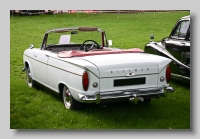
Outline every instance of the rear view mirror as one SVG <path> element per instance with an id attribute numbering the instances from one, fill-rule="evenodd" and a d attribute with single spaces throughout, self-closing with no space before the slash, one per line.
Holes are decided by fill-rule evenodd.
<path id="1" fill-rule="evenodd" d="M 78 34 L 78 32 L 76 31 L 71 31 L 71 34 Z"/>
<path id="2" fill-rule="evenodd" d="M 154 39 L 154 34 L 151 34 L 150 37 L 150 39 Z"/>
<path id="3" fill-rule="evenodd" d="M 29 46 L 30 49 L 34 48 L 34 46 L 35 45 L 31 44 Z"/>
<path id="4" fill-rule="evenodd" d="M 112 40 L 108 40 L 108 45 L 111 46 L 112 46 Z"/>
<path id="5" fill-rule="evenodd" d="M 154 36 L 154 34 L 151 34 L 150 37 L 151 41 L 150 39 L 150 42 L 153 42 Z"/>

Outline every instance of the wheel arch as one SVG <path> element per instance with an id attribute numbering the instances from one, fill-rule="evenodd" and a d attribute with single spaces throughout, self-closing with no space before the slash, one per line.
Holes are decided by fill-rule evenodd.
<path id="1" fill-rule="evenodd" d="M 59 82 L 58 85 L 58 92 L 61 97 L 62 97 L 63 90 L 64 86 L 66 86 L 70 93 L 73 97 L 74 98 L 76 98 L 76 96 L 73 92 L 72 90 L 73 90 L 67 83 L 63 82 Z"/>
<path id="2" fill-rule="evenodd" d="M 69 88 L 67 84 L 63 82 L 59 82 L 58 85 L 58 92 L 61 97 L 62 97 L 63 89 L 65 85 L 69 90 Z"/>
<path id="3" fill-rule="evenodd" d="M 29 66 L 32 77 L 32 79 L 36 79 L 34 78 L 34 74 L 33 71 L 32 66 L 28 60 L 25 60 L 24 65 L 25 70 L 26 70 L 28 66 Z"/>
<path id="4" fill-rule="evenodd" d="M 30 65 L 28 61 L 25 61 L 24 64 L 25 69 Z"/>

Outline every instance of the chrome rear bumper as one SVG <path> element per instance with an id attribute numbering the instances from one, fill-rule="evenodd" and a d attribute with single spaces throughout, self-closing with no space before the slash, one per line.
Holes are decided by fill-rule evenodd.
<path id="1" fill-rule="evenodd" d="M 168 87 L 160 86 L 162 87 L 148 89 L 144 89 L 128 90 L 113 91 L 103 92 L 95 92 L 95 94 L 93 95 L 87 95 L 79 94 L 77 95 L 77 99 L 82 102 L 96 102 L 96 104 L 100 104 L 101 102 L 105 100 L 121 99 L 125 98 L 124 99 L 128 98 L 129 100 L 130 101 L 136 103 L 139 101 L 144 101 L 144 98 L 158 98 L 160 96 L 164 96 L 164 98 L 167 94 L 168 93 L 174 92 L 174 91 L 173 87 L 169 86 Z"/>

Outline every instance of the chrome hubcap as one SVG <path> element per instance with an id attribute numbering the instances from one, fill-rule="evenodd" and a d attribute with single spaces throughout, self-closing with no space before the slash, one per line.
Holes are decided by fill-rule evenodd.
<path id="1" fill-rule="evenodd" d="M 70 93 L 68 92 L 66 92 L 66 101 L 69 102 L 70 102 Z"/>
<path id="2" fill-rule="evenodd" d="M 30 68 L 28 66 L 27 73 L 27 82 L 29 86 L 32 86 L 32 77 L 30 72 Z"/>
<path id="3" fill-rule="evenodd" d="M 66 108 L 69 109 L 71 106 L 70 98 L 70 94 L 69 90 L 66 90 L 66 87 L 64 87 L 63 94 L 64 103 Z"/>

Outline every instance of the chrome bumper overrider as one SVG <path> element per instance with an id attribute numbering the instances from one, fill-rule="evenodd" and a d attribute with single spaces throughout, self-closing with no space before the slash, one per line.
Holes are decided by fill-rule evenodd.
<path id="1" fill-rule="evenodd" d="M 83 102 L 96 102 L 96 104 L 100 104 L 103 100 L 108 100 L 124 98 L 128 98 L 129 100 L 130 101 L 136 103 L 139 101 L 144 101 L 144 98 L 151 98 L 156 97 L 156 98 L 160 96 L 164 96 L 164 97 L 168 94 L 166 93 L 174 92 L 174 91 L 173 87 L 169 86 L 168 87 L 160 86 L 162 87 L 148 89 L 144 89 L 128 90 L 117 91 L 99 92 L 95 92 L 95 94 L 93 95 L 87 95 L 79 94 L 77 95 L 77 99 Z"/>

